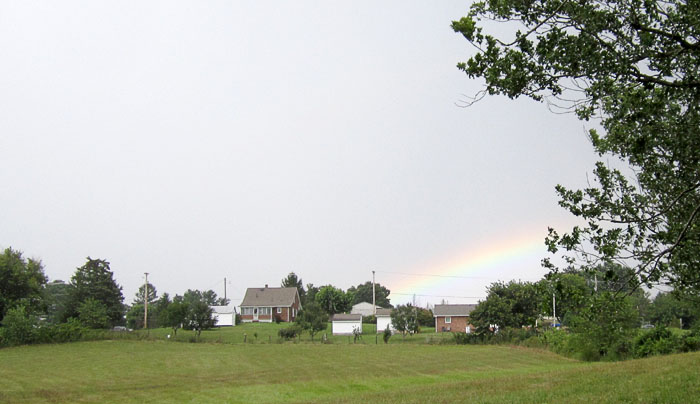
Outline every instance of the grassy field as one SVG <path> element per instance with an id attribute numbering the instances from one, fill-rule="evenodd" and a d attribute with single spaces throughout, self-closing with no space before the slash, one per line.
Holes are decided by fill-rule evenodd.
<path id="1" fill-rule="evenodd" d="M 455 402 L 476 403 L 700 403 L 700 353 L 667 356 L 616 363 L 581 363 L 544 351 L 498 346 L 466 346 L 410 344 L 239 344 L 177 343 L 157 341 L 101 341 L 54 345 L 26 346 L 0 350 L 0 403 L 269 403 L 273 402 L 330 403 L 451 403 Z"/>

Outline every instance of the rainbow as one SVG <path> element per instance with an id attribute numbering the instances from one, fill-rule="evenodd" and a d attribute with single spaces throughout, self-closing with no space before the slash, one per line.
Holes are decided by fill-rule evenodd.
<path id="1" fill-rule="evenodd" d="M 486 295 L 485 287 L 491 283 L 499 280 L 506 281 L 513 279 L 532 281 L 539 280 L 546 271 L 540 265 L 540 260 L 548 255 L 542 231 L 538 230 L 506 239 L 492 240 L 475 245 L 445 260 L 403 272 L 386 272 L 387 284 L 392 292 L 391 301 L 408 301 L 411 294 L 427 296 L 432 296 L 459 293 L 461 297 L 474 301 Z"/>

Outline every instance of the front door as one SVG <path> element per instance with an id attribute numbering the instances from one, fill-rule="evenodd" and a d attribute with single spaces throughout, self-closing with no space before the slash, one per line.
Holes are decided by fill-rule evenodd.
<path id="1" fill-rule="evenodd" d="M 258 308 L 256 307 L 255 306 L 254 311 L 253 315 L 254 315 L 253 321 L 258 321 Z"/>

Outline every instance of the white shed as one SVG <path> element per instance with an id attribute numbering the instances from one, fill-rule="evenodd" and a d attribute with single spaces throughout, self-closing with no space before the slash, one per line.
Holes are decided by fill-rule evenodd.
<path id="1" fill-rule="evenodd" d="M 215 321 L 215 326 L 219 327 L 222 326 L 235 326 L 235 319 L 236 315 L 235 306 L 210 306 L 212 309 L 212 317 Z"/>
<path id="2" fill-rule="evenodd" d="M 391 313 L 392 309 L 377 308 L 376 317 L 376 329 L 377 333 L 383 333 L 386 328 L 389 327 L 392 333 L 396 331 L 392 323 L 391 318 Z"/>
<path id="3" fill-rule="evenodd" d="M 332 335 L 352 335 L 354 330 L 358 329 L 362 332 L 362 315 L 358 314 L 334 314 L 331 320 L 332 322 Z"/>

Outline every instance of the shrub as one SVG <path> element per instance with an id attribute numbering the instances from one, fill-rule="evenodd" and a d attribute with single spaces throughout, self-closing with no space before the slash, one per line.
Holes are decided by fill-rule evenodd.
<path id="1" fill-rule="evenodd" d="M 18 306 L 8 310 L 2 322 L 3 326 L 3 344 L 10 346 L 28 344 L 36 342 L 37 336 L 37 322 L 35 317 L 28 312 L 25 306 Z"/>
<path id="2" fill-rule="evenodd" d="M 372 324 L 376 324 L 376 316 L 374 315 L 370 315 L 368 316 L 364 316 L 362 321 L 363 323 Z"/>
<path id="3" fill-rule="evenodd" d="M 288 327 L 280 329 L 278 332 L 279 337 L 280 337 L 286 340 L 290 340 L 295 338 L 301 333 L 301 329 L 298 325 L 293 325 Z"/>
<path id="4" fill-rule="evenodd" d="M 85 338 L 88 334 L 88 329 L 78 320 L 74 318 L 70 318 L 67 322 L 54 325 L 41 327 L 38 331 L 39 336 L 38 338 L 38 342 L 45 343 L 58 343 L 79 341 Z"/>
<path id="5" fill-rule="evenodd" d="M 473 333 L 454 332 L 453 335 L 453 342 L 458 345 L 471 344 L 475 344 L 483 342 L 483 337 Z"/>
<path id="6" fill-rule="evenodd" d="M 655 355 L 672 353 L 680 350 L 680 341 L 672 332 L 665 327 L 661 326 L 644 332 L 637 337 L 634 342 L 634 353 L 636 357 L 643 357 Z"/>
<path id="7" fill-rule="evenodd" d="M 388 344 L 390 337 L 391 339 L 392 333 L 392 332 L 389 325 L 387 325 L 387 326 L 383 332 L 383 333 L 382 337 L 385 344 Z"/>
<path id="8" fill-rule="evenodd" d="M 550 350 L 558 354 L 566 356 L 573 356 L 573 351 L 571 342 L 572 338 L 571 334 L 564 330 L 552 329 L 550 328 L 538 336 L 541 342 Z"/>

